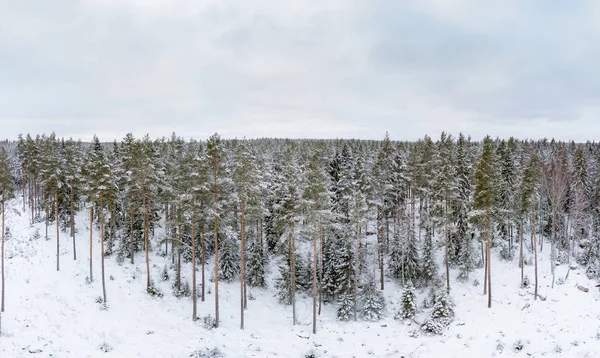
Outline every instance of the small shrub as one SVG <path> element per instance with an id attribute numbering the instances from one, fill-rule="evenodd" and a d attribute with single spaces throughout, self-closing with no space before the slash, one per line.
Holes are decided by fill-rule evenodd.
<path id="1" fill-rule="evenodd" d="M 162 298 L 163 296 L 163 294 L 161 290 L 155 285 L 153 281 L 151 281 L 150 285 L 147 289 L 147 293 L 154 297 Z"/>
<path id="2" fill-rule="evenodd" d="M 318 358 L 319 356 L 317 352 L 313 349 L 311 349 L 311 350 L 306 353 L 305 352 L 304 358 Z"/>
<path id="3" fill-rule="evenodd" d="M 191 353 L 189 357 L 192 358 L 220 358 L 225 357 L 223 353 L 217 348 L 211 348 L 213 349 L 206 348 L 204 349 L 197 350 Z"/>
<path id="4" fill-rule="evenodd" d="M 520 339 L 515 342 L 514 347 L 515 352 L 517 352 L 521 351 L 524 347 L 524 343 Z"/>
<path id="5" fill-rule="evenodd" d="M 41 238 L 41 234 L 39 228 L 36 228 L 36 229 L 33 234 L 32 238 L 34 239 L 32 240 L 39 240 Z"/>
<path id="6" fill-rule="evenodd" d="M 217 323 L 215 317 L 214 319 L 211 315 L 207 315 L 207 316 L 202 317 L 202 323 L 204 328 L 208 330 L 211 330 L 217 327 Z"/>
<path id="7" fill-rule="evenodd" d="M 530 287 L 531 283 L 529 278 L 527 277 L 529 276 L 524 276 L 523 282 L 522 283 L 521 288 L 526 288 Z"/>
<path id="8" fill-rule="evenodd" d="M 474 279 L 473 284 L 474 287 L 478 287 L 480 285 L 480 281 L 478 279 Z"/>
<path id="9" fill-rule="evenodd" d="M 162 282 L 165 282 L 169 280 L 169 273 L 167 265 L 166 264 L 161 272 L 161 273 L 160 277 Z"/>
<path id="10" fill-rule="evenodd" d="M 104 342 L 99 346 L 99 348 L 100 350 L 105 353 L 111 352 L 114 349 L 108 343 Z"/>

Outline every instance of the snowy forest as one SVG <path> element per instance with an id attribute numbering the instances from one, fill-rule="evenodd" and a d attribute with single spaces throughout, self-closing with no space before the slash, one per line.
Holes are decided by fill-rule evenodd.
<path id="1" fill-rule="evenodd" d="M 497 262 L 515 267 L 513 284 L 535 301 L 546 301 L 546 291 L 541 292 L 539 256 L 549 251 L 550 260 L 542 263 L 551 275 L 543 284 L 553 288 L 566 282 L 557 269 L 577 270 L 595 282 L 600 274 L 600 146 L 596 143 L 484 138 L 478 142 L 463 134 L 424 138 L 414 142 L 395 141 L 386 134 L 382 140 L 223 139 L 216 133 L 206 140 L 186 140 L 175 134 L 161 138 L 125 136 L 121 141 L 103 142 L 95 136 L 92 143 L 60 138 L 53 134 L 19 136 L 17 140 L 0 143 L 0 187 L 2 194 L 2 311 L 6 311 L 4 292 L 12 290 L 10 280 L 5 280 L 5 242 L 18 233 L 4 217 L 4 205 L 12 199 L 30 222 L 45 228 L 37 235 L 55 243 L 55 266 L 45 269 L 61 271 L 66 260 L 89 261 L 86 283 L 99 282 L 98 303 L 109 311 L 112 297 L 104 261 L 121 266 L 143 263 L 145 269 L 136 289 L 156 299 L 170 295 L 189 301 L 189 319 L 217 332 L 223 320 L 233 316 L 241 329 L 254 323 L 245 316 L 254 308 L 257 292 L 269 292 L 290 314 L 289 326 L 301 321 L 318 335 L 323 308 L 333 309 L 338 321 L 376 322 L 390 316 L 400 324 L 411 321 L 423 334 L 442 335 L 456 317 L 454 308 L 462 298 L 452 294 L 456 285 L 465 284 L 478 290 L 480 306 L 494 308 L 494 295 L 504 288 L 496 286 Z M 220 307 L 220 284 L 238 288 L 227 291 L 238 310 L 231 312 Z M 311 316 L 299 318 L 296 306 L 299 299 L 309 303 Z M 384 291 L 396 289 L 399 303 L 390 307 Z M 211 315 L 198 315 L 199 306 L 210 307 Z M 89 237 L 75 236 L 89 231 Z"/>

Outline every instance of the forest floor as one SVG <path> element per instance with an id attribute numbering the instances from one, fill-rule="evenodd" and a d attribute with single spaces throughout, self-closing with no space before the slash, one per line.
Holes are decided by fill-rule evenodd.
<path id="1" fill-rule="evenodd" d="M 443 335 L 431 336 L 420 333 L 418 324 L 398 321 L 393 318 L 400 306 L 401 289 L 390 279 L 385 290 L 387 316 L 379 322 L 338 322 L 334 305 L 325 305 L 318 322 L 318 334 L 312 335 L 312 298 L 300 295 L 297 304 L 298 325 L 292 326 L 291 307 L 279 304 L 272 288 L 265 290 L 249 289 L 254 299 L 248 301 L 245 331 L 239 328 L 239 283 L 220 284 L 221 326 L 208 331 L 201 319 L 193 323 L 191 298 L 175 298 L 171 292 L 172 275 L 168 282 L 160 282 L 160 273 L 171 258 L 151 254 L 151 275 L 165 295 L 160 299 L 147 294 L 144 256 L 140 252 L 133 266 L 127 261 L 119 265 L 114 257 L 106 258 L 107 310 L 96 300 L 102 296 L 100 274 L 99 243 L 94 239 L 93 283 L 85 282 L 89 272 L 89 220 L 83 212 L 77 218 L 77 261 L 73 260 L 73 244 L 67 233 L 61 233 L 60 272 L 56 272 L 56 251 L 55 228 L 49 227 L 49 240 L 45 240 L 45 227 L 43 223 L 30 226 L 28 214 L 21 212 L 18 201 L 11 201 L 7 207 L 6 221 L 13 236 L 6 241 L 6 309 L 2 316 L 0 342 L 0 358 L 37 357 L 190 357 L 193 352 L 206 352 L 216 348 L 226 357 L 303 357 L 312 350 L 318 357 L 490 357 L 495 356 L 600 357 L 600 294 L 595 282 L 588 279 L 582 269 L 572 270 L 564 283 L 551 288 L 549 245 L 540 256 L 540 293 L 546 300 L 533 300 L 533 288 L 520 289 L 520 272 L 516 259 L 511 262 L 500 261 L 496 251 L 492 263 L 493 308 L 488 308 L 482 285 L 472 284 L 476 278 L 483 283 L 483 269 L 476 269 L 467 283 L 456 282 L 457 271 L 452 270 L 451 298 L 455 303 L 455 319 Z M 198 317 L 215 314 L 212 283 L 204 303 L 198 300 Z M 568 265 L 557 266 L 557 278 L 566 276 Z M 526 274 L 533 282 L 533 266 L 526 266 Z M 429 311 L 423 310 L 415 319 L 421 323 Z M 42 235 L 38 240 L 33 238 L 37 228 Z M 184 266 L 184 276 L 189 278 L 189 266 Z M 587 293 L 578 289 L 577 284 L 589 288 Z M 427 292 L 420 292 L 418 306 Z M 273 287 L 274 271 L 268 283 Z"/>

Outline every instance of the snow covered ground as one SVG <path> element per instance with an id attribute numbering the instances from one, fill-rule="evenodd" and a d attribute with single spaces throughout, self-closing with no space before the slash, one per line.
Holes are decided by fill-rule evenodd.
<path id="1" fill-rule="evenodd" d="M 482 295 L 482 285 L 474 286 L 473 279 L 483 280 L 483 270 L 476 270 L 467 284 L 454 281 L 457 272 L 452 272 L 452 298 L 455 303 L 455 319 L 448 331 L 440 336 L 410 335 L 419 328 L 393 319 L 400 303 L 401 290 L 391 281 L 386 286 L 387 317 L 379 322 L 338 322 L 335 318 L 335 307 L 326 305 L 319 319 L 317 335 L 311 335 L 312 301 L 308 296 L 298 299 L 298 325 L 292 327 L 291 308 L 278 303 L 273 291 L 250 290 L 255 299 L 248 302 L 245 331 L 239 330 L 239 283 L 220 284 L 221 327 L 208 331 L 200 321 L 191 322 L 191 298 L 175 298 L 171 293 L 170 282 L 160 282 L 159 274 L 168 259 L 152 254 L 151 263 L 153 279 L 163 290 L 164 298 L 151 298 L 145 291 L 145 264 L 141 253 L 134 267 L 127 262 L 120 265 L 112 258 L 106 259 L 108 310 L 102 310 L 96 299 L 101 296 L 99 244 L 94 242 L 94 283 L 85 283 L 89 270 L 89 241 L 88 220 L 83 212 L 78 218 L 78 261 L 72 259 L 72 243 L 65 233 L 61 234 L 61 272 L 56 271 L 56 245 L 53 227 L 49 232 L 49 241 L 44 240 L 44 223 L 30 227 L 27 213 L 20 213 L 20 202 L 12 201 L 7 207 L 6 220 L 13 236 L 6 243 L 6 311 L 2 315 L 2 334 L 0 338 L 0 357 L 189 357 L 193 351 L 217 348 L 227 357 L 303 357 L 311 350 L 321 357 L 488 357 L 496 356 L 600 357 L 600 294 L 593 281 L 588 280 L 582 270 L 572 271 L 564 284 L 550 288 L 551 278 L 547 248 L 540 256 L 540 294 L 548 297 L 546 301 L 534 301 L 532 289 L 519 289 L 520 272 L 515 261 L 508 263 L 497 260 L 492 261 L 493 308 L 487 309 L 487 298 Z M 199 317 L 214 313 L 214 298 L 211 292 L 205 302 L 198 302 Z M 556 277 L 565 277 L 567 266 L 559 266 Z M 590 288 L 588 293 L 577 290 L 576 283 Z M 533 280 L 533 266 L 526 266 L 527 275 Z M 37 227 L 42 235 L 40 239 L 32 239 Z M 522 350 L 514 349 L 520 341 Z M 189 266 L 183 272 L 189 276 Z M 416 320 L 423 321 L 423 313 Z"/>

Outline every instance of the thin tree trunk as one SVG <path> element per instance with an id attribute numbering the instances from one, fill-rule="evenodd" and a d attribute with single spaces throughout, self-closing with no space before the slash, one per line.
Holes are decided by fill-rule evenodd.
<path id="1" fill-rule="evenodd" d="M 520 248 L 519 263 L 521 270 L 521 287 L 523 286 L 524 282 L 524 247 L 523 249 L 524 243 L 524 230 L 523 219 L 521 216 L 520 229 Z"/>
<path id="2" fill-rule="evenodd" d="M 384 241 L 383 232 L 383 228 L 381 224 L 382 216 L 382 211 L 380 207 L 378 207 L 377 221 L 378 249 L 378 259 L 380 275 L 380 286 L 381 290 L 384 290 L 384 262 L 383 255 L 384 257 L 383 247 Z"/>
<path id="3" fill-rule="evenodd" d="M 195 322 L 197 318 L 197 299 L 196 276 L 196 251 L 195 228 L 195 202 L 193 198 L 192 201 L 191 224 L 192 248 L 192 293 L 193 311 L 192 318 Z"/>
<path id="4" fill-rule="evenodd" d="M 290 272 L 291 276 L 290 281 L 290 296 L 292 308 L 293 324 L 294 326 L 296 323 L 296 304 L 295 300 L 296 282 L 295 257 L 294 228 L 294 223 L 292 220 L 291 224 L 290 239 L 289 249 L 290 247 Z"/>
<path id="5" fill-rule="evenodd" d="M 93 208 L 91 205 L 90 208 L 90 247 L 89 245 L 90 251 L 89 259 L 90 269 L 90 282 L 93 282 L 93 255 Z"/>
<path id="6" fill-rule="evenodd" d="M 205 303 L 205 253 L 204 224 L 204 220 L 202 217 L 200 225 L 201 235 L 201 261 L 202 269 L 201 280 L 202 284 L 201 291 L 201 301 Z"/>
<path id="7" fill-rule="evenodd" d="M 5 228 L 4 230 L 5 222 L 5 190 L 3 186 L 2 191 L 2 204 L 1 202 L 2 208 L 2 228 L 1 259 L 1 274 L 2 278 L 1 285 L 2 291 L 0 308 L 0 312 L 5 312 Z"/>
<path id="8" fill-rule="evenodd" d="M 103 198 L 103 194 L 101 190 L 99 199 L 100 203 L 100 208 L 99 208 L 101 231 L 101 277 L 102 281 L 103 301 L 105 304 L 107 301 L 106 289 L 105 276 L 105 262 L 104 264 L 105 259 L 104 255 L 105 245 L 105 220 L 104 215 Z"/>
<path id="9" fill-rule="evenodd" d="M 22 172 L 21 179 L 22 190 L 23 206 L 23 212 L 25 212 L 26 205 L 26 201 L 25 182 L 25 167 L 23 161 L 21 167 Z"/>
<path id="10" fill-rule="evenodd" d="M 170 224 L 171 224 L 169 220 L 169 204 L 167 203 L 165 203 L 165 233 L 168 233 L 169 231 Z M 168 241 L 165 241 L 165 256 L 169 255 L 168 254 Z"/>
<path id="11" fill-rule="evenodd" d="M 148 225 L 148 206 L 146 193 L 145 188 L 145 182 L 143 182 L 142 188 L 142 192 L 144 204 L 144 237 L 145 255 L 146 259 L 147 281 L 147 289 L 149 289 L 151 285 L 150 273 L 149 256 L 149 248 Z"/>
<path id="12" fill-rule="evenodd" d="M 447 217 L 448 205 L 448 201 L 446 197 L 445 201 L 444 218 L 445 229 L 444 227 L 445 235 L 445 253 L 446 269 L 447 291 L 448 295 L 450 292 L 450 280 L 449 273 L 450 275 L 449 264 L 449 250 L 450 242 L 448 230 L 448 221 Z"/>
<path id="13" fill-rule="evenodd" d="M 322 305 L 322 299 L 323 277 L 323 258 L 324 244 L 324 240 L 323 229 L 320 221 L 319 220 L 320 242 L 320 249 L 319 256 L 320 254 L 319 265 L 320 266 L 319 273 L 319 300 L 318 315 L 322 314 L 321 313 Z"/>
<path id="14" fill-rule="evenodd" d="M 133 266 L 134 262 L 134 214 L 133 207 L 134 209 L 132 191 L 130 188 L 129 192 L 129 196 L 130 216 L 130 257 L 131 263 Z"/>
<path id="15" fill-rule="evenodd" d="M 359 251 L 360 237 L 359 239 L 360 231 L 360 221 L 357 216 L 356 232 L 355 245 L 355 266 L 354 289 L 353 298 L 354 320 L 357 321 L 357 297 L 359 278 Z"/>
<path id="16" fill-rule="evenodd" d="M 56 230 L 57 250 L 57 270 L 58 272 L 60 268 L 59 264 L 60 252 L 60 248 L 59 227 L 59 215 L 58 194 L 58 184 L 55 189 L 55 212 Z"/>
<path id="17" fill-rule="evenodd" d="M 241 203 L 241 232 L 240 230 L 241 237 L 240 260 L 240 297 L 241 301 L 240 310 L 241 315 L 240 318 L 240 328 L 244 330 L 244 317 L 245 287 L 244 283 L 245 281 L 245 200 L 246 199 L 242 198 Z"/>
<path id="18" fill-rule="evenodd" d="M 536 227 L 535 201 L 535 198 L 533 201 L 533 216 L 532 214 L 533 222 L 533 243 L 534 257 L 535 273 L 534 294 L 534 300 L 537 300 L 538 294 L 538 267 L 537 248 Z"/>
<path id="19" fill-rule="evenodd" d="M 485 249 L 484 268 L 484 277 L 483 294 L 486 295 L 487 293 L 487 284 L 488 272 L 487 274 L 488 268 L 488 260 L 489 260 L 487 248 L 487 236 L 486 239 Z M 483 241 L 482 243 L 482 250 L 483 248 Z M 488 236 L 490 235 L 485 235 Z"/>
<path id="20" fill-rule="evenodd" d="M 312 289 L 313 297 L 313 334 L 316 334 L 316 327 L 317 305 L 317 229 L 318 231 L 316 217 L 314 223 L 313 242 L 313 285 Z M 314 215 L 316 215 L 316 209 Z"/>
<path id="21" fill-rule="evenodd" d="M 215 214 L 214 223 L 214 229 L 215 251 L 215 266 L 214 270 L 215 280 L 215 326 L 218 327 L 219 323 L 219 309 L 218 288 L 219 279 L 218 262 L 218 257 L 219 253 L 218 244 L 219 243 L 218 238 L 218 218 Z M 216 197 L 216 191 L 215 194 Z"/>
<path id="22" fill-rule="evenodd" d="M 182 249 L 181 245 L 182 239 L 181 220 L 181 216 L 180 212 L 177 216 L 178 243 L 177 244 L 177 277 L 176 282 L 178 291 L 181 291 L 181 259 Z M 178 211 L 182 210 L 179 206 Z"/>
<path id="23" fill-rule="evenodd" d="M 71 227 L 71 233 L 73 244 L 73 250 L 74 260 L 78 259 L 77 258 L 76 246 L 75 235 L 74 211 L 74 191 L 73 182 L 71 179 L 70 184 L 70 207 L 71 211 L 70 215 Z"/>
<path id="24" fill-rule="evenodd" d="M 491 277 L 491 254 L 490 249 L 491 251 L 490 233 L 491 229 L 490 211 L 490 207 L 488 204 L 487 209 L 487 264 L 487 273 L 488 295 L 488 308 L 491 308 L 492 300 Z"/>
<path id="25" fill-rule="evenodd" d="M 48 235 L 48 228 L 49 224 L 48 219 L 49 216 L 48 211 L 48 206 L 46 203 L 45 208 L 45 239 L 48 240 L 49 240 Z"/>

